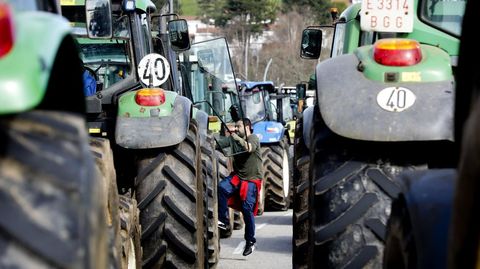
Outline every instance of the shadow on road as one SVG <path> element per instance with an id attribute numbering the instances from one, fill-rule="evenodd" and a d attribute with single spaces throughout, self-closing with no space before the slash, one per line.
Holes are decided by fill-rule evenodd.
<path id="1" fill-rule="evenodd" d="M 257 238 L 257 247 L 256 251 L 259 252 L 280 253 L 288 254 L 290 255 L 292 251 L 291 252 L 291 247 L 292 237 L 290 236 L 284 236 L 268 237 L 260 236 L 258 237 Z"/>
<path id="2" fill-rule="evenodd" d="M 292 216 L 286 212 L 285 213 L 284 215 L 276 216 L 268 216 L 264 215 L 260 216 L 257 216 L 255 220 L 256 226 L 266 223 L 274 225 L 292 225 Z M 277 213 L 283 213 L 281 212 L 274 212 Z"/>

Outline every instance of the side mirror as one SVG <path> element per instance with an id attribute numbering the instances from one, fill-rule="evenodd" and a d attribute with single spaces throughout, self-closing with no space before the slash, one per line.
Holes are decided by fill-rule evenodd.
<path id="1" fill-rule="evenodd" d="M 112 21 L 111 0 L 86 0 L 85 4 L 87 29 L 88 37 L 92 39 L 105 39 L 112 38 L 113 34 L 112 25 Z"/>
<path id="2" fill-rule="evenodd" d="M 173 50 L 177 52 L 181 51 L 185 51 L 190 49 L 190 42 L 187 22 L 183 19 L 179 19 L 175 20 L 169 21 L 168 26 L 168 31 L 170 39 L 170 42 Z"/>
<path id="3" fill-rule="evenodd" d="M 302 36 L 302 40 L 301 44 L 300 53 L 301 58 L 310 59 L 318 59 L 320 56 L 322 41 L 322 30 L 318 29 L 317 29 L 308 28 L 303 31 Z"/>

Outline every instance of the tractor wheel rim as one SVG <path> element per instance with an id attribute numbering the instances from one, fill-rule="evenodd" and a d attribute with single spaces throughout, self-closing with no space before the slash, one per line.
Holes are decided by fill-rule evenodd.
<path id="1" fill-rule="evenodd" d="M 128 259 L 127 261 L 128 267 L 126 268 L 131 269 L 136 269 L 136 255 L 135 257 L 136 250 L 134 245 L 133 238 L 129 238 L 130 246 L 130 250 L 128 254 Z"/>
<path id="2" fill-rule="evenodd" d="M 289 173 L 289 162 L 287 152 L 285 149 L 283 152 L 283 163 L 282 172 L 283 180 L 282 178 L 283 183 L 284 195 L 286 197 L 288 197 L 289 193 L 289 185 L 290 187 L 289 180 L 290 182 Z"/>

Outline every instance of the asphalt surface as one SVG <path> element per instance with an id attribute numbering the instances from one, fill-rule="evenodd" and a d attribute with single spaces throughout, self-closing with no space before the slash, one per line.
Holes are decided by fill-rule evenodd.
<path id="1" fill-rule="evenodd" d="M 292 239 L 292 210 L 279 212 L 266 212 L 261 216 L 256 217 L 256 235 L 257 243 L 255 251 L 251 255 L 244 257 L 242 254 L 245 242 L 243 238 L 244 233 L 244 229 L 238 230 L 234 230 L 231 238 L 221 239 L 220 260 L 217 269 L 242 268 L 266 269 L 270 268 L 275 269 L 292 268 L 292 249 L 291 245 Z"/>

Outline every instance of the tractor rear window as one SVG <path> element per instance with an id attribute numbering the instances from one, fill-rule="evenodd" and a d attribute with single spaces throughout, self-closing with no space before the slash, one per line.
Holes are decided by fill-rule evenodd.
<path id="1" fill-rule="evenodd" d="M 452 34 L 456 36 L 460 36 L 461 32 L 461 28 L 463 16 L 465 10 L 466 0 L 424 0 L 421 4 L 420 14 L 423 21 L 445 32 Z"/>
<path id="2" fill-rule="evenodd" d="M 81 58 L 85 67 L 93 71 L 98 80 L 103 83 L 105 89 L 116 83 L 126 78 L 127 75 L 131 73 L 131 64 L 128 51 L 129 49 L 127 40 L 123 39 L 101 40 L 92 40 L 85 38 L 77 38 Z"/>

